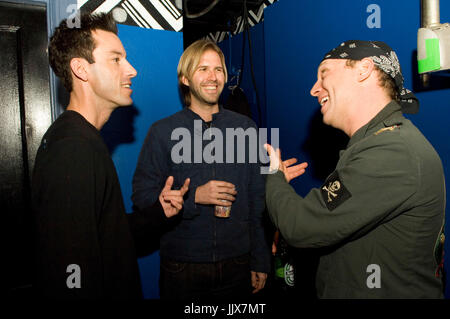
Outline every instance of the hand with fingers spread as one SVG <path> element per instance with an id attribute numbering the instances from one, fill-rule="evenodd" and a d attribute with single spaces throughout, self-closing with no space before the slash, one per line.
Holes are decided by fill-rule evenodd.
<path id="1" fill-rule="evenodd" d="M 174 180 L 173 176 L 169 176 L 166 181 L 165 185 L 160 194 L 159 200 L 164 210 L 164 212 L 167 217 L 171 217 L 179 213 L 183 206 L 184 201 L 183 198 L 184 194 L 188 191 L 190 180 L 188 177 L 185 181 L 183 186 L 178 190 L 173 190 L 171 189 L 173 185 Z"/>
<path id="2" fill-rule="evenodd" d="M 292 166 L 290 166 L 294 164 L 298 161 L 297 160 L 296 158 L 292 158 L 282 162 L 283 170 L 286 180 L 288 183 L 293 179 L 305 173 L 306 167 L 307 169 L 308 164 L 309 163 L 305 162 Z"/>
<path id="3" fill-rule="evenodd" d="M 224 206 L 231 206 L 233 201 L 235 200 L 235 196 L 237 192 L 234 184 L 223 181 L 212 180 L 207 183 L 201 186 L 197 187 L 195 194 L 195 202 L 198 204 L 210 204 Z"/>
<path id="4" fill-rule="evenodd" d="M 291 158 L 282 162 L 281 157 L 281 153 L 280 149 L 274 150 L 270 144 L 265 144 L 264 146 L 269 155 L 270 159 L 270 170 L 281 170 L 284 174 L 285 178 L 288 183 L 293 179 L 303 174 L 308 166 L 307 162 L 304 162 L 293 166 L 291 166 L 297 162 L 297 158 Z"/>

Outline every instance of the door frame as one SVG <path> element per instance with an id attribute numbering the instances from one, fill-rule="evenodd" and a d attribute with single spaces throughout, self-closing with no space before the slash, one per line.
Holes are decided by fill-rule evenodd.
<path id="1" fill-rule="evenodd" d="M 4 0 L 0 0 L 0 2 L 12 3 L 27 6 L 29 5 L 45 7 L 46 8 L 47 22 L 47 33 L 49 40 L 54 30 L 61 21 L 67 18 L 71 12 L 67 12 L 70 5 L 77 4 L 77 0 Z M 51 102 L 50 100 L 52 123 L 64 110 L 66 105 L 64 105 L 67 100 L 67 92 L 63 89 L 63 85 L 54 73 L 52 69 L 50 68 L 49 76 L 50 74 L 50 94 Z"/>

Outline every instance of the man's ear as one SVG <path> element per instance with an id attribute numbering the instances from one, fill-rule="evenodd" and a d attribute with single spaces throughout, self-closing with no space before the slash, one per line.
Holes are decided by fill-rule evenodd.
<path id="1" fill-rule="evenodd" d="M 76 77 L 82 81 L 86 82 L 88 78 L 87 70 L 87 66 L 88 62 L 85 59 L 81 58 L 72 58 L 70 62 L 70 66 L 71 70 L 75 77 Z"/>
<path id="2" fill-rule="evenodd" d="M 363 58 L 358 64 L 358 81 L 363 81 L 370 77 L 370 76 L 374 70 L 375 65 L 374 64 L 373 60 L 370 58 Z"/>
<path id="3" fill-rule="evenodd" d="M 189 80 L 184 76 L 182 76 L 181 79 L 181 81 L 184 85 L 189 86 Z"/>

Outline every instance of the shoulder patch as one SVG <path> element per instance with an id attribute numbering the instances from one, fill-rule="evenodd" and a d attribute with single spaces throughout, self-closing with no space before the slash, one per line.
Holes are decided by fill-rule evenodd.
<path id="1" fill-rule="evenodd" d="M 321 191 L 322 197 L 328 209 L 331 211 L 333 210 L 343 203 L 352 196 L 351 194 L 344 185 L 340 179 L 338 172 L 334 171 L 327 179 L 321 187 Z"/>
<path id="2" fill-rule="evenodd" d="M 385 131 L 393 131 L 395 129 L 401 127 L 398 125 L 394 125 L 392 126 L 387 127 L 383 128 L 382 128 L 373 134 L 376 135 L 377 135 Z"/>

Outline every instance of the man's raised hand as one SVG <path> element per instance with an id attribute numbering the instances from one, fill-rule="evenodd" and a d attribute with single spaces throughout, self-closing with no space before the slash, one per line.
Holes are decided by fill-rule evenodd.
<path id="1" fill-rule="evenodd" d="M 184 194 L 188 191 L 189 187 L 190 180 L 188 177 L 185 181 L 183 186 L 178 190 L 172 190 L 173 183 L 174 179 L 173 176 L 169 176 L 166 181 L 165 185 L 160 194 L 159 200 L 164 210 L 164 212 L 167 217 L 171 217 L 179 213 L 183 206 L 184 201 L 183 198 Z"/>
<path id="2" fill-rule="evenodd" d="M 270 161 L 270 170 L 272 171 L 281 170 L 284 174 L 285 178 L 288 183 L 293 179 L 303 174 L 308 166 L 307 162 L 303 162 L 303 163 L 291 166 L 297 162 L 297 158 L 291 158 L 282 162 L 281 157 L 281 152 L 279 148 L 275 150 L 273 148 L 270 144 L 265 144 L 264 146 L 269 155 Z"/>

